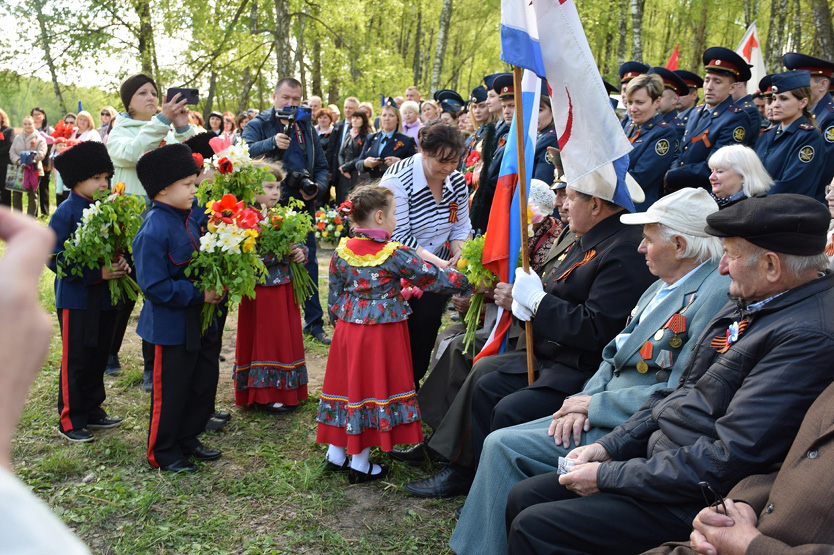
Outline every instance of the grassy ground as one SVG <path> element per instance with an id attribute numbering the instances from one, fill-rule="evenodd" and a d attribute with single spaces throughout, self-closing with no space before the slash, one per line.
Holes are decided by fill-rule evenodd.
<path id="1" fill-rule="evenodd" d="M 224 336 L 225 363 L 221 363 L 218 409 L 232 411 L 233 417 L 227 428 L 201 436 L 206 444 L 223 450 L 223 458 L 212 463 L 198 463 L 200 472 L 190 475 L 173 475 L 152 470 L 146 461 L 149 397 L 140 387 L 142 379 L 140 341 L 134 332 L 138 306 L 121 352 L 123 371 L 118 377 L 106 377 L 108 413 L 125 418 L 122 427 L 97 432 L 94 443 L 73 445 L 57 436 L 57 387 L 61 353 L 57 322 L 49 356 L 32 389 L 14 443 L 15 472 L 98 554 L 120 554 L 417 553 L 449 553 L 446 544 L 454 527 L 452 511 L 461 500 L 422 500 L 408 496 L 402 489 L 403 483 L 437 469 L 430 467 L 416 468 L 389 460 L 383 453 L 372 454 L 372 460 L 389 463 L 392 469 L 387 481 L 349 487 L 346 475 L 326 472 L 321 465 L 325 448 L 315 443 L 315 412 L 328 349 L 305 338 L 310 369 L 311 399 L 293 414 L 276 417 L 259 412 L 234 408 L 231 380 L 236 314 L 230 314 Z M 44 307 L 54 313 L 51 272 L 46 271 L 39 286 Z M 319 254 L 321 299 L 326 299 L 328 251 Z"/>

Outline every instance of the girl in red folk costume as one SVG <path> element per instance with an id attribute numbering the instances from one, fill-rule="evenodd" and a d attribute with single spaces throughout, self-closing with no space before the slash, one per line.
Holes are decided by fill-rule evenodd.
<path id="1" fill-rule="evenodd" d="M 257 405 L 268 412 L 278 414 L 290 412 L 296 409 L 300 401 L 307 400 L 307 373 L 299 306 L 294 301 L 289 262 L 291 258 L 300 264 L 306 261 L 306 248 L 302 244 L 286 256 L 270 254 L 262 258 L 269 274 L 264 283 L 256 286 L 254 300 L 244 296 L 239 309 L 234 372 L 235 396 L 236 405 Z M 264 193 L 256 195 L 256 202 L 273 208 L 280 199 L 280 184 L 285 174 L 277 165 L 267 164 L 271 179 L 263 182 Z"/>
<path id="2" fill-rule="evenodd" d="M 420 259 L 415 250 L 390 240 L 396 221 L 394 195 L 389 189 L 375 185 L 367 185 L 353 190 L 344 210 L 349 216 L 355 237 L 342 240 L 331 261 L 328 304 L 332 319 L 338 319 L 330 351 L 319 405 L 317 442 L 330 444 L 326 457 L 328 469 L 347 470 L 350 484 L 382 479 L 388 469 L 369 462 L 370 447 L 378 446 L 389 452 L 395 444 L 415 444 L 422 441 L 420 414 L 413 380 L 407 322 L 411 310 L 401 293 L 401 278 L 424 290 L 448 293 L 462 292 L 468 288 L 466 277 L 452 269 L 443 269 Z M 349 464 L 346 454 L 352 456 Z"/>

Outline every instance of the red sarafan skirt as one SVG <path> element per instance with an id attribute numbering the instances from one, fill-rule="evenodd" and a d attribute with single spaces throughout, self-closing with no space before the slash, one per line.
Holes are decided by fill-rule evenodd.
<path id="1" fill-rule="evenodd" d="M 420 412 L 414 386 L 407 321 L 381 324 L 357 324 L 338 320 L 329 353 L 317 418 L 318 423 L 317 442 L 346 447 L 348 455 L 358 454 L 367 447 L 378 446 L 384 451 L 391 451 L 395 444 L 417 444 L 423 440 Z"/>
<path id="2" fill-rule="evenodd" d="M 254 404 L 280 403 L 295 405 L 308 398 L 307 387 L 308 380 L 303 340 L 300 309 L 293 299 L 292 283 L 272 286 L 256 286 L 256 296 L 255 300 L 243 297 L 239 310 L 233 378 L 235 389 L 235 403 L 239 406 Z"/>

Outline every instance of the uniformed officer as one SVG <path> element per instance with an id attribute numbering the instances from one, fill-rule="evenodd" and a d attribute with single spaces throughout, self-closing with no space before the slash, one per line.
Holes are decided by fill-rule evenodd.
<path id="1" fill-rule="evenodd" d="M 676 147 L 680 144 L 686 129 L 686 125 L 677 116 L 676 108 L 680 97 L 689 95 L 689 88 L 683 80 L 672 71 L 664 67 L 657 66 L 650 69 L 647 74 L 655 74 L 661 77 L 664 86 L 658 110 L 663 117 L 663 120 L 671 125 L 675 130 L 677 134 L 676 141 Z"/>
<path id="2" fill-rule="evenodd" d="M 551 99 L 549 93 L 547 82 L 542 79 L 541 84 L 540 103 L 538 115 L 537 138 L 532 174 L 532 179 L 539 179 L 547 183 L 553 182 L 555 166 L 547 155 L 548 147 L 558 147 L 558 137 L 556 133 L 553 119 Z"/>
<path id="3" fill-rule="evenodd" d="M 496 140 L 508 132 L 509 128 L 509 124 L 505 123 L 503 117 L 503 110 L 501 100 L 498 92 L 494 87 L 494 82 L 499 76 L 505 81 L 508 75 L 510 79 L 510 86 L 512 86 L 512 74 L 508 73 L 496 73 L 484 77 L 484 83 L 487 89 L 487 103 L 490 113 L 494 115 L 497 121 L 496 126 Z"/>
<path id="4" fill-rule="evenodd" d="M 456 91 L 449 89 L 438 89 L 433 96 L 434 100 L 438 103 L 441 111 L 441 119 L 448 124 L 457 125 L 457 119 L 465 103 L 462 97 Z"/>
<path id="5" fill-rule="evenodd" d="M 748 117 L 749 124 L 746 130 L 744 144 L 749 147 L 754 148 L 759 135 L 758 131 L 761 129 L 761 121 L 759 116 L 758 109 L 754 103 L 751 95 L 747 93 L 747 82 L 739 80 L 733 88 L 731 95 L 736 105 L 742 108 Z"/>
<path id="6" fill-rule="evenodd" d="M 750 78 L 750 69 L 746 62 L 734 51 L 720 47 L 711 47 L 704 52 L 703 58 L 706 74 L 704 81 L 704 106 L 692 113 L 676 158 L 665 177 L 665 188 L 668 193 L 684 187 L 700 187 L 710 190 L 709 176 L 711 172 L 707 163 L 709 156 L 717 149 L 730 144 L 744 144 L 750 120 L 741 107 L 735 105 L 731 96 L 731 89 L 738 80 L 745 81 Z"/>
<path id="7" fill-rule="evenodd" d="M 674 157 L 677 134 L 675 127 L 667 121 L 659 111 L 664 89 L 662 78 L 657 74 L 639 76 L 631 80 L 626 90 L 626 104 L 631 120 L 626 132 L 633 149 L 629 154 L 629 173 L 639 183 L 645 194 L 645 201 L 635 205 L 637 211 L 644 211 L 662 196 L 663 178 Z"/>
<path id="8" fill-rule="evenodd" d="M 620 81 L 620 92 L 623 99 L 625 98 L 626 87 L 629 81 L 639 75 L 645 74 L 649 71 L 649 66 L 640 62 L 632 61 L 627 61 L 620 66 L 618 70 Z M 625 130 L 630 122 L 627 112 L 621 123 L 624 130 Z"/>
<path id="9" fill-rule="evenodd" d="M 699 101 L 698 94 L 698 89 L 703 87 L 703 79 L 698 75 L 692 72 L 684 70 L 676 70 L 673 72 L 685 82 L 689 89 L 688 95 L 680 96 L 676 108 L 678 112 L 678 118 L 686 125 L 692 112 Z"/>
<path id="10" fill-rule="evenodd" d="M 825 141 L 814 124 L 814 117 L 807 108 L 811 100 L 810 77 L 808 70 L 796 70 L 773 75 L 772 81 L 773 100 L 771 107 L 774 126 L 763 133 L 760 137 L 756 147 L 757 154 L 774 181 L 774 186 L 768 193 L 790 193 L 803 194 L 815 198 L 816 192 L 825 164 Z"/>
<path id="11" fill-rule="evenodd" d="M 467 140 L 462 156 L 459 171 L 464 174 L 470 190 L 470 202 L 480 183 L 486 158 L 491 158 L 492 151 L 485 147 L 491 142 L 494 148 L 495 125 L 495 116 L 490 113 L 487 104 L 487 90 L 485 86 L 480 85 L 471 91 L 469 103 L 470 109 L 469 119 L 477 129 Z"/>
<path id="12" fill-rule="evenodd" d="M 509 129 L 515 111 L 513 74 L 503 72 L 492 77 L 492 89 L 496 94 L 502 108 L 502 119 L 496 126 L 494 149 L 491 158 L 485 159 L 486 173 L 482 173 L 480 185 L 474 195 L 470 211 L 470 218 L 473 230 L 478 234 L 486 231 L 489 214 L 500 170 L 501 163 Z"/>
<path id="13" fill-rule="evenodd" d="M 825 164 L 821 180 L 814 198 L 823 201 L 824 187 L 829 184 L 834 176 L 834 101 L 829 93 L 834 72 L 834 63 L 798 53 L 788 53 L 783 56 L 782 61 L 786 68 L 790 70 L 809 70 L 811 86 L 811 97 L 809 109 L 815 116 L 817 125 L 825 142 Z"/>
<path id="14" fill-rule="evenodd" d="M 772 111 L 771 107 L 772 103 L 772 80 L 773 74 L 766 74 L 759 82 L 759 90 L 765 102 L 764 114 L 767 121 L 761 125 L 764 125 L 760 134 L 764 132 L 764 130 L 772 126 L 771 115 L 772 117 Z"/>

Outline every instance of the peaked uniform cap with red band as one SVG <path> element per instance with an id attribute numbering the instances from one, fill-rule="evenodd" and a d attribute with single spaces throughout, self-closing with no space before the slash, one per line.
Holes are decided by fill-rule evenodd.
<path id="1" fill-rule="evenodd" d="M 649 71 L 649 66 L 640 62 L 634 61 L 626 61 L 618 69 L 619 77 L 622 85 L 626 83 L 635 77 L 645 74 Z"/>
<path id="2" fill-rule="evenodd" d="M 656 75 L 660 76 L 664 83 L 664 87 L 672 90 L 679 96 L 686 96 L 689 92 L 689 86 L 676 74 L 672 70 L 659 66 L 650 68 L 648 72 L 649 75 Z"/>
<path id="3" fill-rule="evenodd" d="M 498 95 L 501 100 L 514 98 L 514 86 L 513 75 L 509 73 L 504 73 L 496 76 L 493 81 L 492 88 Z"/>
<path id="4" fill-rule="evenodd" d="M 685 70 L 674 70 L 674 73 L 683 80 L 686 85 L 691 89 L 697 89 L 703 87 L 703 78 L 696 74 L 692 72 Z"/>
<path id="5" fill-rule="evenodd" d="M 813 76 L 822 76 L 830 79 L 834 73 L 834 63 L 800 53 L 787 53 L 782 58 L 783 65 L 789 70 L 807 70 Z"/>
<path id="6" fill-rule="evenodd" d="M 706 71 L 735 77 L 739 81 L 748 81 L 751 77 L 750 65 L 738 54 L 734 51 L 723 47 L 711 47 L 706 50 L 703 55 L 703 62 Z"/>

